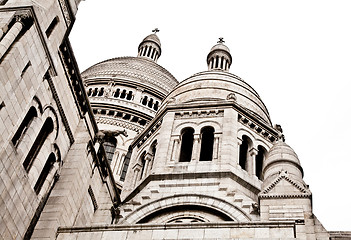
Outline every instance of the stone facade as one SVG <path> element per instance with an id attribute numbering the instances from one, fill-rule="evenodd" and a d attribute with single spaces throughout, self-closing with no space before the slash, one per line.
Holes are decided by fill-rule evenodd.
<path id="1" fill-rule="evenodd" d="M 138 56 L 111 59 L 97 64 L 80 74 L 67 37 L 74 21 L 80 0 L 48 0 L 26 1 L 0 1 L 0 111 L 0 239 L 237 239 L 351 239 L 351 232 L 327 232 L 313 213 L 311 192 L 303 179 L 303 169 L 297 155 L 285 142 L 281 127 L 272 123 L 266 107 L 255 90 L 241 78 L 229 72 L 232 60 L 229 49 L 221 39 L 210 51 L 207 57 L 208 71 L 200 72 L 179 83 L 168 71 L 156 63 L 162 52 L 156 32 L 144 38 L 138 48 Z"/>

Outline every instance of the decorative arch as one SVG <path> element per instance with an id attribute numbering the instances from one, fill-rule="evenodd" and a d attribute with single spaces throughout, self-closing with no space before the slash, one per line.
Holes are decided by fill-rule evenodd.
<path id="1" fill-rule="evenodd" d="M 185 121 L 187 122 L 183 122 L 176 126 L 173 132 L 173 135 L 181 135 L 181 131 L 185 128 L 190 127 L 188 128 L 193 128 L 195 133 L 195 129 L 197 128 L 197 124 L 193 122 L 189 121 Z"/>
<path id="2" fill-rule="evenodd" d="M 238 133 L 237 137 L 242 140 L 243 135 L 244 135 L 248 136 L 254 143 L 254 140 L 256 140 L 255 136 L 249 131 L 247 131 L 247 130 L 243 128 L 239 128 L 238 131 Z"/>
<path id="3" fill-rule="evenodd" d="M 201 121 L 198 125 L 197 130 L 196 128 L 196 133 L 201 133 L 201 129 L 203 129 L 205 127 L 212 127 L 216 133 L 220 132 L 221 127 L 219 123 L 217 121 L 209 120 L 204 120 L 206 121 Z"/>
<path id="4" fill-rule="evenodd" d="M 209 126 L 214 128 L 214 132 L 220 132 L 221 127 L 219 123 L 215 121 L 210 120 L 206 120 L 198 123 L 191 121 L 189 121 L 183 122 L 176 126 L 173 132 L 173 135 L 181 135 L 181 131 L 186 127 L 190 127 L 194 129 L 194 134 L 200 134 L 202 128 Z"/>
<path id="5" fill-rule="evenodd" d="M 36 107 L 42 115 L 43 112 L 43 109 L 40 99 L 36 96 L 33 97 L 32 105 Z"/>
<path id="6" fill-rule="evenodd" d="M 55 140 L 57 139 L 59 131 L 59 122 L 57 114 L 55 110 L 51 105 L 48 105 L 44 107 L 44 110 L 42 115 L 42 119 L 47 119 L 45 118 L 51 117 L 53 120 L 54 125 L 53 129 L 55 133 Z"/>
<path id="7" fill-rule="evenodd" d="M 241 209 L 234 205 L 221 199 L 212 196 L 197 194 L 179 194 L 162 198 L 143 205 L 127 216 L 125 217 L 124 222 L 131 224 L 141 223 L 144 219 L 153 214 L 157 214 L 157 212 L 163 211 L 176 206 L 197 206 L 218 212 L 222 214 L 232 221 L 241 222 L 245 222 L 253 220 L 250 216 Z"/>
<path id="8" fill-rule="evenodd" d="M 256 150 L 258 146 L 261 145 L 267 149 L 268 150 L 269 150 L 271 146 L 268 145 L 266 141 L 265 141 L 260 138 L 256 138 L 254 134 L 251 133 L 251 132 L 244 128 L 239 128 L 237 137 L 241 140 L 242 140 L 242 136 L 245 135 L 249 137 L 253 142 L 253 146 Z"/>

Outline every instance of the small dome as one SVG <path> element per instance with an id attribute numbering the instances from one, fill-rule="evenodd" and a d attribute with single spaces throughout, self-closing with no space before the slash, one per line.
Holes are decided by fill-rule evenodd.
<path id="1" fill-rule="evenodd" d="M 229 71 L 232 61 L 232 59 L 229 48 L 225 45 L 224 44 L 223 38 L 219 38 L 219 40 L 216 45 L 215 45 L 211 48 L 210 52 L 207 57 L 208 70 L 214 70 Z"/>
<path id="2" fill-rule="evenodd" d="M 225 45 L 221 43 L 219 43 L 215 45 L 211 48 L 210 52 L 218 50 L 222 50 L 225 51 L 230 52 L 229 48 Z"/>
<path id="3" fill-rule="evenodd" d="M 234 94 L 236 103 L 256 117 L 270 125 L 271 125 L 270 117 L 267 109 L 257 92 L 248 84 L 239 77 L 233 74 L 223 71 L 205 71 L 196 74 L 181 82 L 175 87 L 165 100 L 164 103 L 171 102 L 177 104 L 192 103 L 196 102 L 201 103 L 217 102 L 222 101 L 227 101 L 228 96 L 232 96 Z"/>
<path id="4" fill-rule="evenodd" d="M 165 69 L 153 61 L 144 58 L 136 57 L 118 57 L 98 63 L 90 67 L 81 73 L 84 82 L 99 81 L 103 81 L 103 79 L 108 79 L 104 82 L 108 83 L 109 79 L 115 79 L 115 81 L 123 81 L 124 85 L 138 86 L 154 92 L 161 97 L 164 98 L 178 83 L 174 76 Z"/>
<path id="5" fill-rule="evenodd" d="M 289 145 L 284 142 L 280 140 L 280 141 L 275 142 L 273 146 L 268 153 L 267 157 L 263 164 L 263 174 L 265 179 L 272 175 L 276 174 L 284 168 L 284 170 L 288 170 L 288 172 L 298 176 L 302 178 L 303 176 L 303 170 L 297 155 L 293 149 Z"/>
<path id="6" fill-rule="evenodd" d="M 157 35 L 153 33 L 154 34 L 151 34 L 146 37 L 145 37 L 140 45 L 144 43 L 145 42 L 150 41 L 155 43 L 159 45 L 159 47 L 161 47 L 161 43 L 160 40 Z"/>
<path id="7" fill-rule="evenodd" d="M 161 54 L 161 44 L 160 40 L 156 34 L 154 33 L 153 33 L 144 38 L 143 40 L 140 44 L 138 48 L 138 57 L 146 58 L 153 61 L 157 62 L 157 61 Z M 155 29 L 154 32 L 157 32 L 158 30 L 159 29 Z"/>

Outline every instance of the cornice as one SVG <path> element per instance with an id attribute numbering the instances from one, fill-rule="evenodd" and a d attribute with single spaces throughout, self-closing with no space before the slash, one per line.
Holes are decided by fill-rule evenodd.
<path id="1" fill-rule="evenodd" d="M 163 105 L 156 115 L 153 119 L 143 131 L 142 133 L 138 135 L 136 139 L 131 143 L 132 148 L 139 144 L 140 140 L 144 138 L 146 133 L 151 126 L 152 128 L 154 124 L 162 119 L 168 111 L 179 112 L 187 112 L 194 111 L 193 109 L 196 109 L 195 112 L 201 111 L 208 112 L 219 110 L 222 108 L 226 108 L 231 107 L 235 109 L 241 116 L 244 116 L 251 120 L 251 122 L 254 122 L 267 132 L 268 132 L 272 135 L 266 135 L 271 137 L 273 140 L 273 136 L 276 139 L 278 138 L 278 132 L 267 123 L 248 112 L 242 107 L 234 101 L 230 100 L 221 100 L 223 101 L 208 102 L 204 103 L 200 102 L 194 103 L 186 103 L 176 104 L 170 103 Z M 207 110 L 202 110 L 205 108 Z"/>

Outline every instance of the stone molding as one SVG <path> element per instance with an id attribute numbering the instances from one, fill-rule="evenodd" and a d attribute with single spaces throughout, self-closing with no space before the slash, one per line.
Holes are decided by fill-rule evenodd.
<path id="1" fill-rule="evenodd" d="M 143 138 L 138 142 L 137 146 L 139 147 L 144 144 L 147 140 L 148 139 L 150 138 L 157 129 L 159 129 L 162 123 L 162 119 L 161 121 L 156 122 L 152 128 L 147 128 L 149 129 L 148 131 L 144 133 Z"/>
<path id="2" fill-rule="evenodd" d="M 68 26 L 69 28 L 74 20 L 74 15 L 73 15 L 68 2 L 65 0 L 60 0 L 58 1 L 63 15 L 66 23 L 67 28 Z"/>
<path id="3" fill-rule="evenodd" d="M 217 110 L 210 110 L 202 111 L 204 110 L 192 111 L 186 111 L 176 112 L 175 115 L 175 119 L 186 119 L 199 118 L 218 117 L 223 117 L 224 115 L 224 110 L 219 110 L 215 109 Z"/>
<path id="4" fill-rule="evenodd" d="M 243 222 L 221 222 L 213 223 L 209 222 L 201 223 L 183 224 L 179 223 L 175 224 L 174 223 L 160 224 L 141 224 L 119 225 L 103 225 L 83 227 L 84 226 L 64 227 L 59 227 L 57 231 L 58 234 L 63 233 L 95 232 L 106 231 L 129 231 L 154 230 L 177 229 L 197 229 L 201 228 L 205 229 L 212 228 L 261 228 L 265 227 L 270 228 L 278 228 L 283 227 L 288 228 L 295 229 L 295 226 L 299 224 L 292 220 L 285 220 L 283 221 L 277 221 Z M 333 231 L 334 235 L 341 232 L 334 232 Z"/>
<path id="5" fill-rule="evenodd" d="M 64 126 L 71 144 L 72 145 L 74 141 L 74 137 L 68 122 L 66 115 L 59 98 L 56 90 L 52 79 L 49 73 L 48 71 L 43 78 L 48 81 L 49 86 L 52 93 L 52 95 L 55 101 L 59 112 Z"/>
<path id="6" fill-rule="evenodd" d="M 117 119 L 103 116 L 95 116 L 96 122 L 99 124 L 107 124 L 117 126 L 131 130 L 138 133 L 142 131 L 143 129 L 143 128 L 132 123 L 128 121 L 125 121 L 121 119 Z"/>
<path id="7" fill-rule="evenodd" d="M 218 198 L 206 195 L 196 194 L 177 194 L 170 196 L 164 197 L 151 202 L 140 207 L 130 214 L 123 219 L 123 223 L 137 223 L 141 220 L 149 215 L 161 210 L 166 209 L 173 206 L 182 205 L 194 205 L 206 207 L 214 209 L 226 215 L 234 221 L 240 222 L 251 221 L 251 217 L 240 208 L 230 203 Z"/>
<path id="8" fill-rule="evenodd" d="M 240 114 L 238 114 L 238 122 L 239 122 L 245 126 L 256 132 L 259 135 L 263 137 L 272 143 L 277 140 L 278 140 L 277 134 L 274 133 L 269 130 L 265 127 L 262 126 L 262 124 L 260 124 L 253 120 L 247 117 Z"/>

